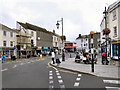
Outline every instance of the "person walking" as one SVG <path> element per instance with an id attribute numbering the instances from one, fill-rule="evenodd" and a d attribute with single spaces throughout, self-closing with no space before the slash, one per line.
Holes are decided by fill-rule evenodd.
<path id="1" fill-rule="evenodd" d="M 65 54 L 63 50 L 62 53 L 62 61 L 65 61 Z"/>
<path id="2" fill-rule="evenodd" d="M 54 57 L 55 59 L 55 54 L 53 50 L 52 49 L 51 56 L 52 54 L 51 58 L 52 57 L 53 64 L 55 64 Z"/>
<path id="3" fill-rule="evenodd" d="M 5 58 L 5 54 L 3 52 L 2 59 L 2 63 L 4 63 Z"/>
<path id="4" fill-rule="evenodd" d="M 104 51 L 102 54 L 102 63 L 103 65 L 105 60 L 106 56 L 105 58 L 106 55 Z"/>

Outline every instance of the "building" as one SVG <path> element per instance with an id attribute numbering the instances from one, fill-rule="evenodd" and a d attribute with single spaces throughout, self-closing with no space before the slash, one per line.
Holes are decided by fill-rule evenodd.
<path id="1" fill-rule="evenodd" d="M 64 49 L 68 52 L 75 52 L 76 50 L 76 42 L 64 41 Z"/>
<path id="2" fill-rule="evenodd" d="M 31 34 L 30 40 L 31 42 L 32 55 L 37 54 L 42 52 L 45 56 L 47 52 L 48 53 L 49 53 L 51 49 L 57 48 L 58 49 L 62 48 L 61 47 L 61 41 L 60 36 L 55 33 L 55 31 L 53 32 L 48 31 L 45 29 L 35 25 L 33 25 L 29 23 L 24 23 L 18 22 L 20 26 L 21 25 L 28 33 L 29 31 L 29 34 Z"/>
<path id="3" fill-rule="evenodd" d="M 76 47 L 78 51 L 84 51 L 88 52 L 89 50 L 89 36 L 87 35 L 83 35 L 79 34 L 79 37 L 76 38 Z"/>
<path id="4" fill-rule="evenodd" d="M 76 47 L 78 51 L 84 51 L 89 52 L 91 48 L 91 38 L 90 34 L 88 35 L 83 35 L 79 34 L 79 37 L 76 38 Z M 100 51 L 100 45 L 99 47 L 100 41 L 100 32 L 96 32 L 95 34 L 94 32 L 93 39 L 93 43 L 94 41 L 93 45 L 95 46 L 93 46 L 95 51 L 99 53 Z"/>
<path id="5" fill-rule="evenodd" d="M 111 31 L 110 35 L 109 36 L 111 39 L 111 56 L 113 59 L 117 59 L 117 61 L 120 56 L 120 0 L 117 1 L 109 6 L 108 9 L 108 27 Z"/>
<path id="6" fill-rule="evenodd" d="M 3 52 L 6 56 L 6 58 L 10 58 L 10 56 L 14 54 L 15 56 L 16 54 L 16 42 L 17 44 L 16 39 L 17 31 L 6 26 L 2 24 L 0 24 L 0 28 L 1 26 L 0 31 L 0 57 L 2 53 L 3 55 Z"/>

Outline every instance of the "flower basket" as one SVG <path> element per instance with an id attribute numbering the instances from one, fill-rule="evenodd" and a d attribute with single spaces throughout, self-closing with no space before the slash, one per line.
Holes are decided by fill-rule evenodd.
<path id="1" fill-rule="evenodd" d="M 110 31 L 111 30 L 107 28 L 103 30 L 103 35 L 109 35 Z"/>

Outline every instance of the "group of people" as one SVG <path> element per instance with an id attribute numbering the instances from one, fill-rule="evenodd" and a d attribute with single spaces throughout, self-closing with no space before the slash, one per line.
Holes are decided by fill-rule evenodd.
<path id="1" fill-rule="evenodd" d="M 58 56 L 58 52 L 57 48 L 54 52 L 54 50 L 52 50 L 51 55 L 53 63 L 54 64 L 55 64 L 55 60 L 58 66 L 61 62 Z M 63 50 L 62 53 L 62 61 L 65 61 L 65 54 Z"/>

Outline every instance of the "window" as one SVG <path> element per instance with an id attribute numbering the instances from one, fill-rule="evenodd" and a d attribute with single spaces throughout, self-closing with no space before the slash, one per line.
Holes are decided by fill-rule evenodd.
<path id="1" fill-rule="evenodd" d="M 3 31 L 3 35 L 6 36 L 6 31 Z"/>
<path id="2" fill-rule="evenodd" d="M 13 32 L 10 32 L 10 36 L 13 37 Z"/>
<path id="3" fill-rule="evenodd" d="M 83 39 L 81 39 L 81 42 L 83 42 Z"/>
<path id="4" fill-rule="evenodd" d="M 116 12 L 115 10 L 113 13 L 113 20 L 116 20 L 117 19 Z"/>
<path id="5" fill-rule="evenodd" d="M 6 46 L 6 41 L 3 41 L 3 46 Z"/>
<path id="6" fill-rule="evenodd" d="M 117 27 L 115 25 L 114 30 L 114 35 L 116 38 L 117 34 Z"/>
<path id="7" fill-rule="evenodd" d="M 57 47 L 57 42 L 55 42 L 55 47 Z"/>
<path id="8" fill-rule="evenodd" d="M 87 42 L 87 39 L 86 40 Z"/>
<path id="9" fill-rule="evenodd" d="M 35 35 L 34 34 L 33 30 L 31 33 L 31 36 Z"/>
<path id="10" fill-rule="evenodd" d="M 116 44 L 114 44 L 114 56 L 118 56 L 118 45 Z"/>
<path id="11" fill-rule="evenodd" d="M 13 41 L 10 41 L 10 45 L 12 48 L 13 44 Z"/>

